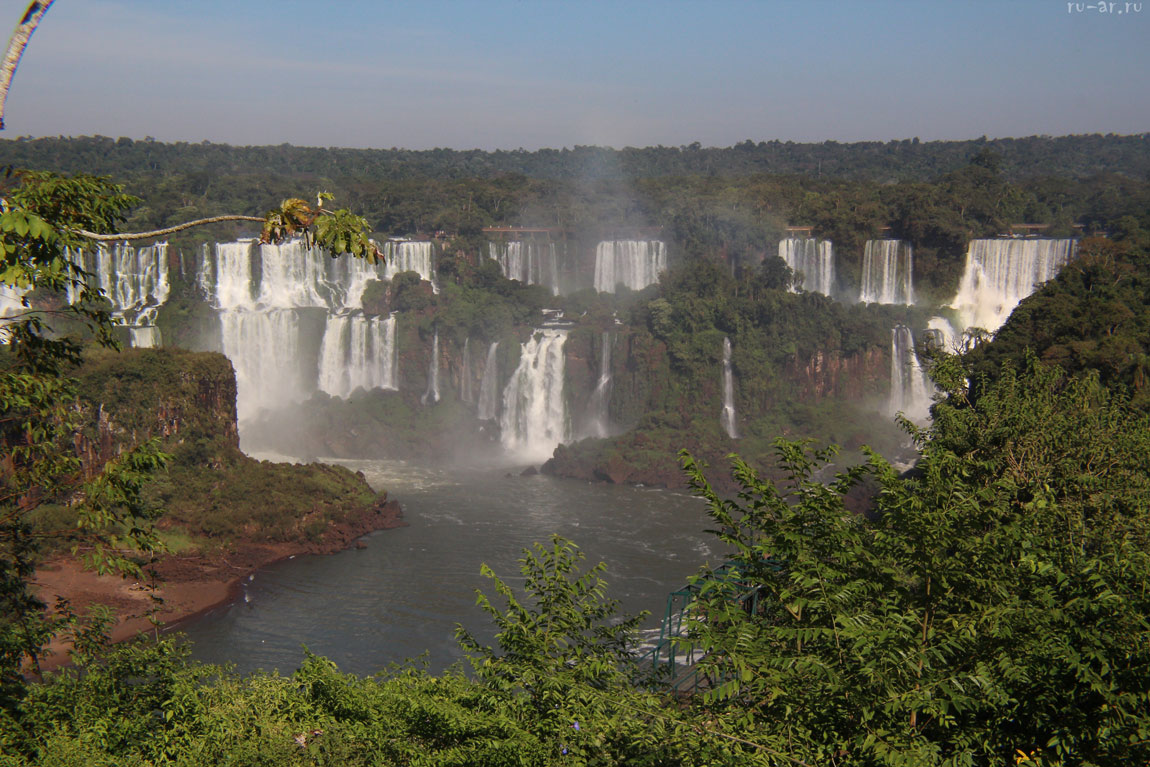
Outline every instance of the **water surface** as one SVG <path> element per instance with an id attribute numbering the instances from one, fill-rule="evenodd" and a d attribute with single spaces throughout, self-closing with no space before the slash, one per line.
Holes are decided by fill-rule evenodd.
<path id="1" fill-rule="evenodd" d="M 370 483 L 402 503 L 408 527 L 378 532 L 365 538 L 366 548 L 328 556 L 301 556 L 263 569 L 244 585 L 242 598 L 184 627 L 197 658 L 212 663 L 233 663 L 239 672 L 277 669 L 285 674 L 297 668 L 303 656 L 302 646 L 334 660 L 343 670 L 366 675 L 424 653 L 431 670 L 440 670 L 463 657 L 453 635 L 457 622 L 487 639 L 491 636 L 490 620 L 475 604 L 476 588 L 495 596 L 489 581 L 479 574 L 481 563 L 488 563 L 508 584 L 522 585 L 517 566 L 522 549 L 557 534 L 577 542 L 590 563 L 606 562 L 610 596 L 620 600 L 626 612 L 653 611 L 647 626 L 658 626 L 669 592 L 680 587 L 704 562 L 721 560 L 722 543 L 702 531 L 708 526 L 702 501 L 684 494 L 661 490 L 597 484 L 540 475 L 523 477 L 506 469 L 431 469 L 396 461 L 346 461 L 341 463 L 364 473 Z"/>

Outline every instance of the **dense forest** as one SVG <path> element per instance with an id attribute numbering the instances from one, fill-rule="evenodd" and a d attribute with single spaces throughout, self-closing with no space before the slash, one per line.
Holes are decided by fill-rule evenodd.
<path id="1" fill-rule="evenodd" d="M 89 139 L 5 142 L 0 158 L 24 167 L 107 173 L 145 200 L 139 205 L 108 180 L 23 173 L 7 188 L 1 221 L 6 285 L 30 288 L 31 315 L 12 325 L 2 376 L 5 497 L 0 532 L 5 617 L 0 622 L 0 764 L 805 764 L 1140 764 L 1150 759 L 1150 604 L 1150 484 L 1146 383 L 1150 320 L 1150 192 L 1144 136 L 935 143 L 791 145 L 521 153 L 244 149 Z M 217 541 L 255 519 L 273 536 L 309 535 L 307 509 L 261 520 L 259 508 L 226 513 L 241 488 L 295 482 L 330 494 L 321 522 L 373 501 L 347 472 L 267 477 L 239 456 L 228 412 L 211 429 L 193 407 L 178 419 L 188 439 L 164 443 L 154 414 L 129 404 L 160 381 L 179 380 L 164 412 L 227 388 L 221 356 L 140 349 L 122 357 L 85 346 L 116 335 L 100 296 L 64 304 L 76 229 L 148 228 L 221 212 L 287 214 L 282 198 L 329 190 L 377 235 L 440 232 L 434 285 L 408 271 L 365 293 L 357 310 L 379 318 L 395 313 L 404 388 L 311 400 L 293 423 L 266 414 L 257 429 L 342 433 L 376 419 L 380 434 L 438 449 L 459 437 L 444 426 L 464 410 L 463 348 L 498 343 L 502 370 L 513 370 L 546 307 L 575 318 L 564 352 L 577 380 L 567 398 L 587 402 L 605 334 L 614 334 L 612 418 L 622 432 L 559 448 L 551 468 L 624 481 L 685 447 L 674 473 L 704 499 L 729 563 L 700 571 L 683 649 L 702 651 L 697 695 L 675 694 L 659 671 L 639 661 L 633 622 L 619 615 L 598 568 L 586 569 L 575 546 L 558 538 L 524 553 L 520 577 L 500 576 L 481 600 L 496 629 L 492 647 L 459 630 L 472 665 L 434 677 L 414 665 L 359 679 L 310 654 L 295 674 L 240 676 L 194 663 L 169 639 L 108 647 L 99 620 L 46 617 L 26 581 L 51 529 L 78 524 L 105 566 L 140 567 L 124 545 L 155 551 L 159 507 L 185 536 Z M 1021 221 L 1048 225 L 1049 235 L 1088 234 L 1059 275 L 1021 303 L 1001 329 L 966 350 L 923 345 L 938 392 L 929 425 L 900 424 L 919 452 L 913 471 L 901 473 L 874 448 L 881 429 L 857 407 L 859 380 L 886 381 L 893 325 L 920 327 L 956 289 L 968 240 L 1002 234 Z M 569 228 L 573 242 L 631 228 L 661 227 L 672 261 L 658 282 L 638 291 L 553 293 L 506 277 L 485 253 L 484 225 L 539 224 Z M 843 298 L 855 288 L 863 244 L 884 232 L 912 243 L 922 306 L 864 304 Z M 794 289 L 799 277 L 775 254 L 786 225 L 808 225 L 846 257 L 832 296 Z M 157 319 L 166 340 L 189 346 L 215 320 L 202 311 L 194 270 L 184 270 Z M 74 667 L 34 682 L 21 669 L 53 630 L 75 634 Z M 734 442 L 718 424 L 723 339 L 729 339 L 743 434 Z M 99 401 L 119 421 L 124 453 L 77 476 L 101 439 Z M 444 398 L 429 409 L 431 348 L 443 348 Z M 171 250 L 194 255 L 199 239 L 233 231 L 172 240 Z M 211 514 L 188 502 L 189 493 L 212 498 Z M 852 461 L 823 444 L 844 442 Z M 45 330 L 77 329 L 76 340 Z"/>
<path id="2" fill-rule="evenodd" d="M 1147 134 L 1127 136 L 1093 135 L 919 142 L 918 138 L 881 142 L 803 144 L 787 141 L 745 141 L 728 148 L 704 147 L 697 143 L 678 147 L 612 148 L 591 146 L 557 149 L 497 151 L 438 149 L 429 150 L 312 148 L 287 145 L 244 147 L 208 143 L 190 144 L 102 137 L 19 138 L 3 141 L 5 161 L 24 167 L 69 167 L 79 171 L 124 177 L 147 174 L 175 174 L 306 176 L 317 178 L 361 178 L 391 181 L 434 178 L 449 180 L 514 176 L 558 180 L 692 176 L 806 175 L 883 182 L 928 181 L 962 167 L 971 156 L 986 148 L 1003 157 L 1003 169 L 1011 179 L 1045 176 L 1080 179 L 1110 171 L 1143 179 L 1150 170 L 1146 147 Z"/>

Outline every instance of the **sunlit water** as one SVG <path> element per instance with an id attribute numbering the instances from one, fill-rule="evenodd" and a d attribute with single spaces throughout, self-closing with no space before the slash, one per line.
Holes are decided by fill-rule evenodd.
<path id="1" fill-rule="evenodd" d="M 211 663 L 233 663 L 239 672 L 277 669 L 285 673 L 297 668 L 303 656 L 302 646 L 334 660 L 344 671 L 366 674 L 425 653 L 431 670 L 440 670 L 463 657 L 453 635 L 458 622 L 487 640 L 491 636 L 490 619 L 476 605 L 476 588 L 495 596 L 489 580 L 478 573 L 485 562 L 510 584 L 522 585 L 516 563 L 523 549 L 556 533 L 579 544 L 589 563 L 606 562 L 610 596 L 621 600 L 625 612 L 652 611 L 647 627 L 657 626 L 665 608 L 667 593 L 678 588 L 705 562 L 722 560 L 722 544 L 703 530 L 708 526 L 702 501 L 674 492 L 597 484 L 542 476 L 507 476 L 507 470 L 428 469 L 399 462 L 344 462 L 403 505 L 407 527 L 378 532 L 365 539 L 366 548 L 328 556 L 298 557 L 261 570 L 245 585 L 240 599 L 184 627 L 197 658 Z"/>

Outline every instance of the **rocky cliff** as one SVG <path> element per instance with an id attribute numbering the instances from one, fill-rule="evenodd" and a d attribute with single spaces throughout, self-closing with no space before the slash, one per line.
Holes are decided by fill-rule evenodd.
<path id="1" fill-rule="evenodd" d="M 164 511 L 158 524 L 181 538 L 191 538 L 193 546 L 231 546 L 261 541 L 295 542 L 324 550 L 342 544 L 350 534 L 368 532 L 368 528 L 394 526 L 400 511 L 369 487 L 362 476 L 334 466 L 273 464 L 252 459 L 240 452 L 236 416 L 236 384 L 231 365 L 223 355 L 167 349 L 146 349 L 121 352 L 91 351 L 78 371 L 81 410 L 88 416 L 88 425 L 75 438 L 77 450 L 89 473 L 124 450 L 154 437 L 172 458 L 167 470 L 154 477 L 145 490 L 150 501 Z"/>

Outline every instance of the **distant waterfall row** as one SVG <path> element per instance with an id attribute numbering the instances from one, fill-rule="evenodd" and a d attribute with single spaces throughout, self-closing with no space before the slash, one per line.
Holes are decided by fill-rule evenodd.
<path id="1" fill-rule="evenodd" d="M 92 286 L 100 289 L 111 304 L 113 320 L 130 328 L 131 345 L 135 347 L 151 347 L 160 345 L 159 332 L 155 326 L 156 312 L 168 299 L 170 290 L 167 251 L 168 245 L 164 242 L 138 248 L 126 243 L 118 243 L 110 248 L 102 244 L 94 250 L 69 250 L 66 257 L 94 278 Z M 78 300 L 77 290 L 69 288 L 67 297 L 70 304 Z"/>
<path id="2" fill-rule="evenodd" d="M 559 274 L 559 255 L 555 242 L 512 241 L 499 243 L 493 242 L 488 243 L 489 257 L 499 263 L 502 274 L 505 278 L 519 281 L 529 285 L 542 285 L 548 287 L 554 296 L 560 294 Z"/>
<path id="3" fill-rule="evenodd" d="M 865 244 L 859 302 L 866 303 L 914 305 L 913 277 L 913 255 L 910 243 L 898 240 L 870 240 Z"/>
<path id="4" fill-rule="evenodd" d="M 897 240 L 870 240 L 865 243 L 858 300 L 863 303 L 894 304 L 914 304 L 912 247 L 909 243 Z M 793 290 L 802 290 L 833 296 L 837 290 L 834 247 L 831 241 L 805 237 L 792 237 L 779 241 L 778 256 L 795 272 L 796 280 Z"/>
<path id="5" fill-rule="evenodd" d="M 431 242 L 387 241 L 382 248 L 386 258 L 374 265 L 364 259 L 351 257 L 331 258 L 319 247 L 306 247 L 301 240 L 293 240 L 279 245 L 261 244 L 253 240 L 241 240 L 230 243 L 217 243 L 214 250 L 205 245 L 202 252 L 198 279 L 201 289 L 218 307 L 227 309 L 322 308 L 337 311 L 359 309 L 367 283 L 373 280 L 388 281 L 401 272 L 416 270 L 424 280 L 433 281 L 433 246 Z"/>
<path id="6" fill-rule="evenodd" d="M 817 240 L 813 238 L 790 238 L 779 241 L 778 249 L 779 256 L 796 274 L 795 288 L 830 296 L 835 285 L 834 255 L 832 243 L 828 240 Z"/>
<path id="7" fill-rule="evenodd" d="M 595 256 L 594 287 L 598 292 L 615 293 L 618 285 L 622 285 L 631 290 L 640 290 L 657 282 L 660 274 L 667 269 L 666 243 L 656 240 L 615 240 L 601 242 L 597 245 Z"/>
<path id="8" fill-rule="evenodd" d="M 375 264 L 356 258 L 331 258 L 320 248 L 306 247 L 300 240 L 273 245 L 246 240 L 204 247 L 198 275 L 200 289 L 219 314 L 222 348 L 237 372 L 239 418 L 246 419 L 263 407 L 280 407 L 303 399 L 318 390 L 344 398 L 357 388 L 397 388 L 396 319 L 364 315 L 362 308 L 363 293 L 371 281 L 388 280 L 402 271 L 417 271 L 425 278 L 432 278 L 432 244 L 424 242 L 390 241 L 383 246 L 384 262 Z"/>
<path id="9" fill-rule="evenodd" d="M 585 286 L 586 275 L 581 282 L 575 275 L 581 270 L 573 268 L 567 244 L 560 242 L 508 241 L 510 242 L 488 242 L 488 257 L 499 264 L 503 276 L 526 284 L 546 286 L 554 296 Z M 615 293 L 620 284 L 631 290 L 640 290 L 657 282 L 659 275 L 667 269 L 667 251 L 665 242 L 657 240 L 612 240 L 599 242 L 595 248 L 592 286 L 597 292 Z M 570 284 L 563 286 L 560 273 L 565 270 L 570 273 L 566 279 Z"/>

